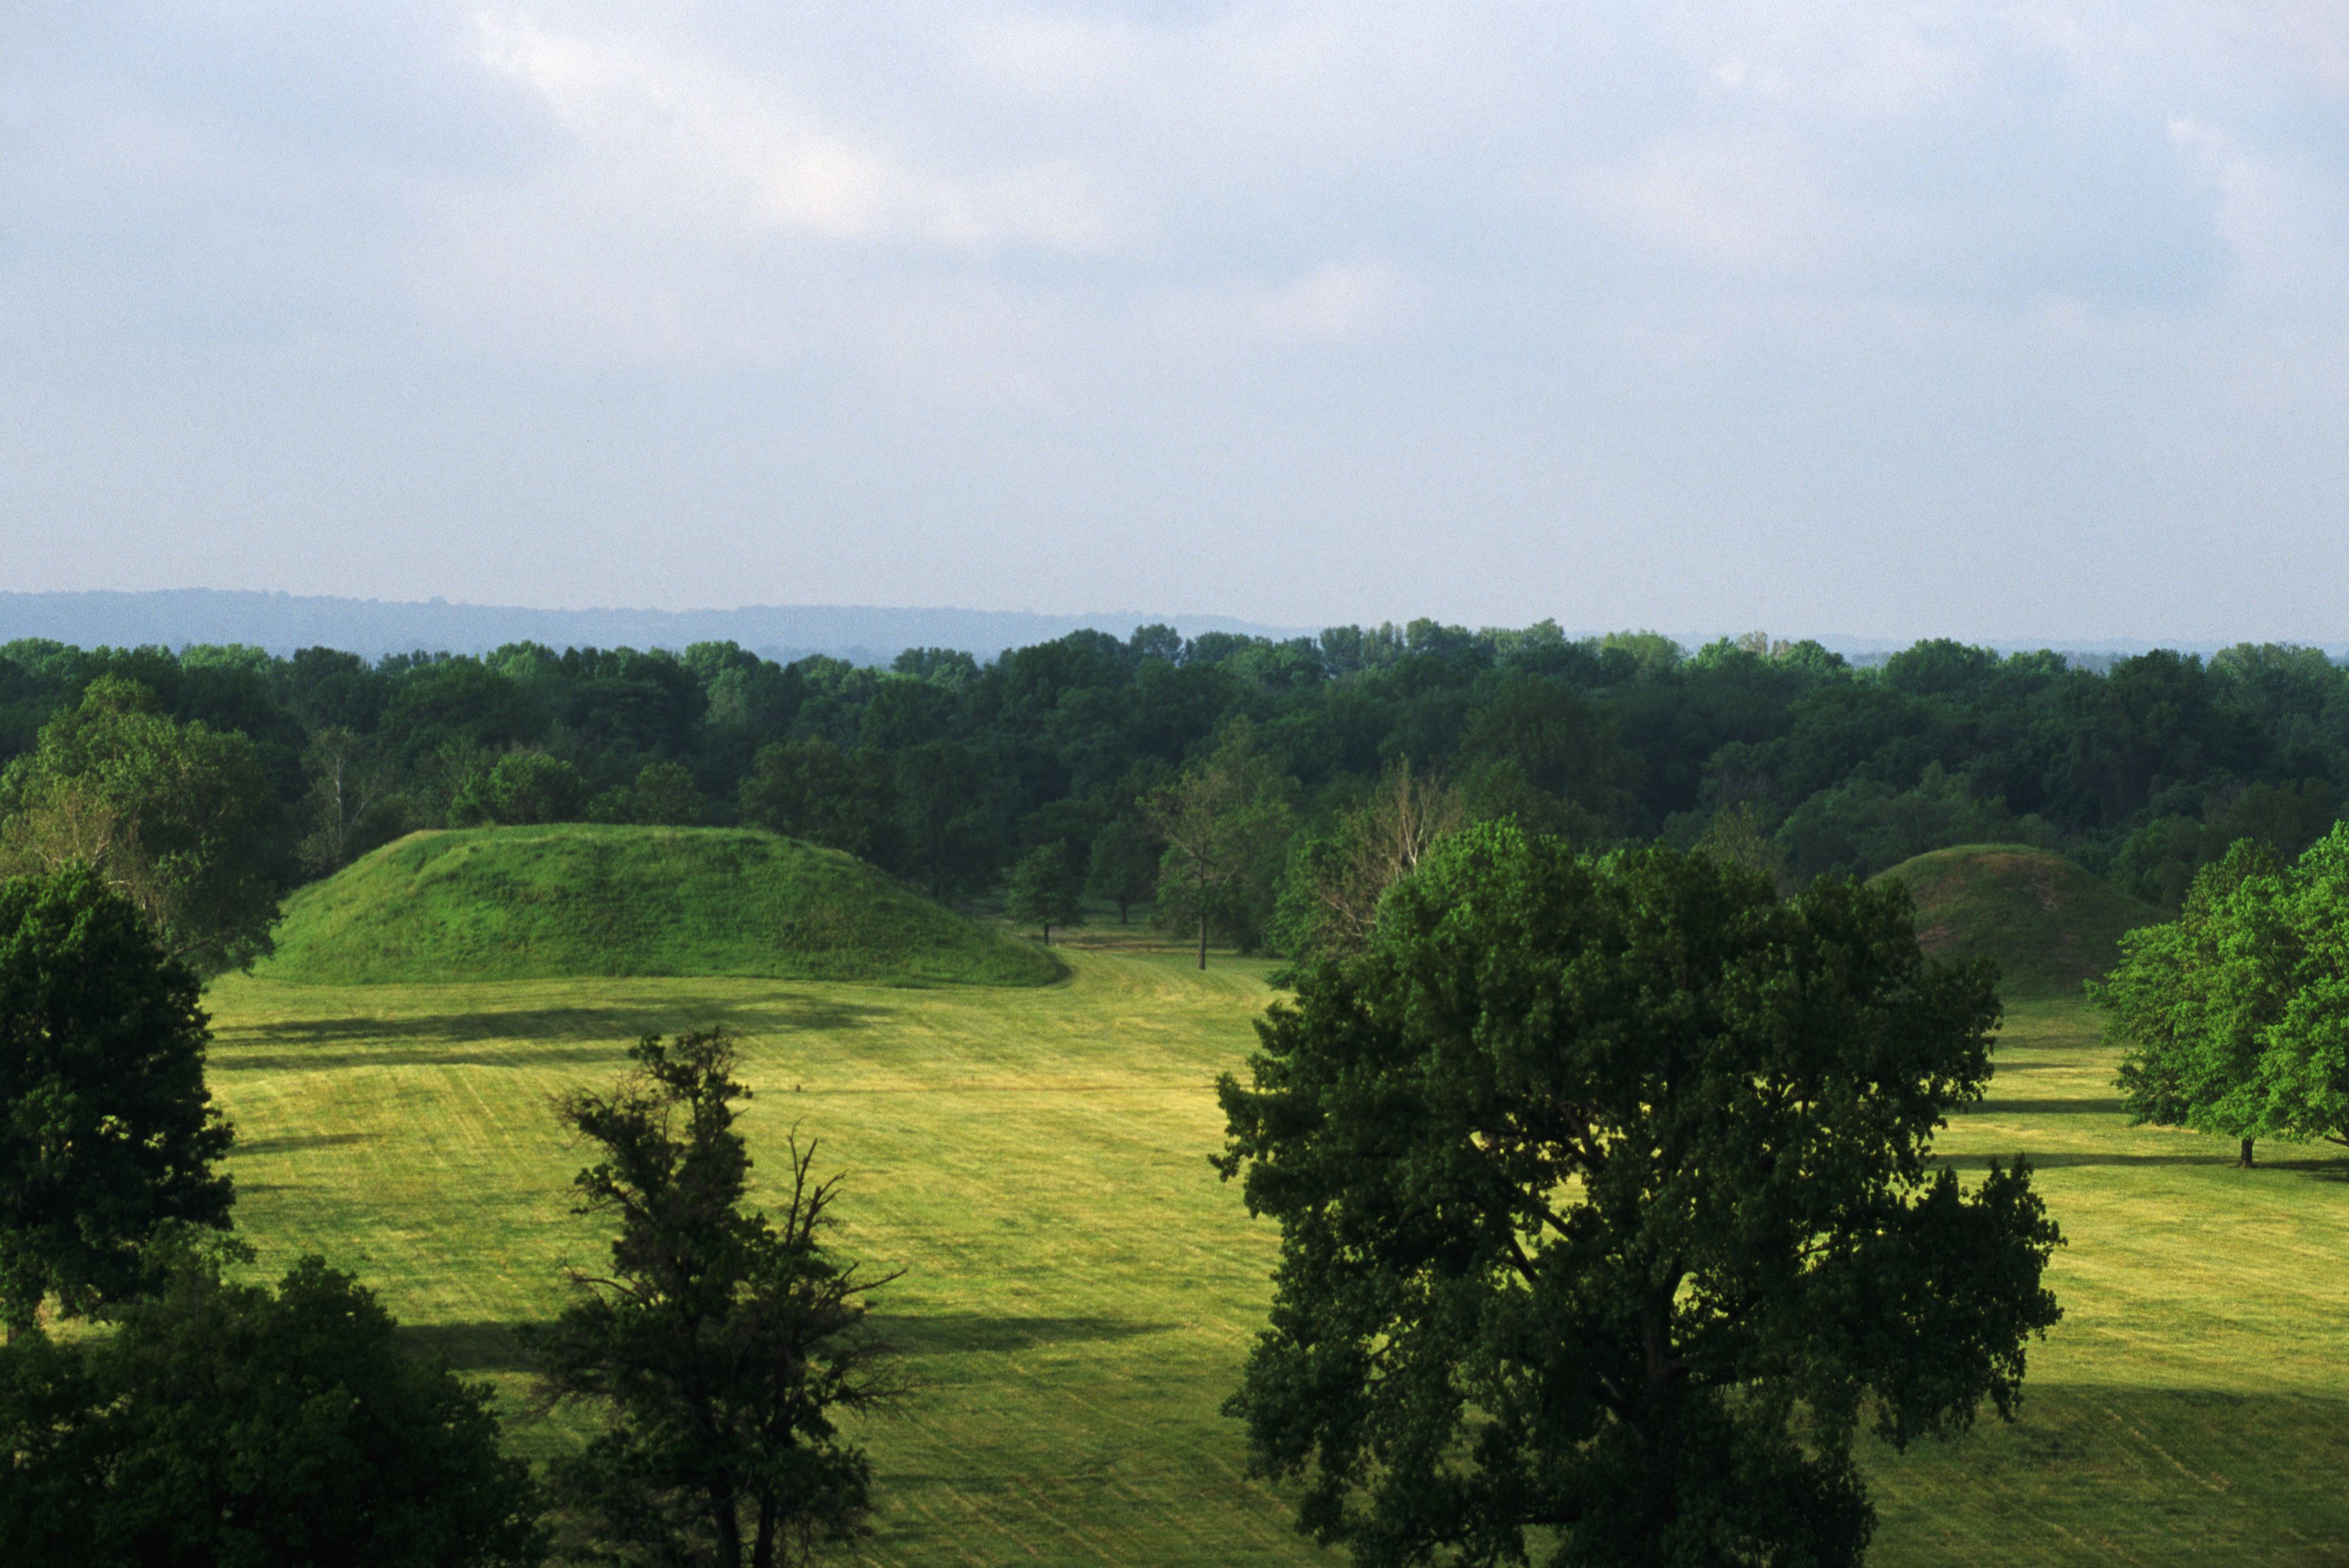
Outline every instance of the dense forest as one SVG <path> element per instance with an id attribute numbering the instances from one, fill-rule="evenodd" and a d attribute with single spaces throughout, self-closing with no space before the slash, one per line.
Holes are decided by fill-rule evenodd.
<path id="1" fill-rule="evenodd" d="M 1467 820 L 1510 815 L 1584 845 L 1738 834 L 1793 886 L 1824 872 L 1868 874 L 1945 843 L 2016 840 L 2056 849 L 2142 896 L 2175 908 L 2198 869 L 2245 836 L 2292 855 L 2333 823 L 2349 771 L 2349 676 L 2313 648 L 2243 644 L 2209 659 L 2158 651 L 2092 670 L 2049 652 L 2006 655 L 1938 639 L 1860 667 L 1811 642 L 1720 641 L 1691 653 L 1653 633 L 1571 640 L 1552 625 L 1474 632 L 1422 621 L 1278 642 L 1143 626 L 1125 640 L 1086 631 L 980 663 L 951 649 L 907 650 L 886 670 L 816 656 L 783 666 L 723 643 L 669 653 L 511 645 L 481 658 L 421 653 L 376 661 L 318 647 L 283 659 L 246 646 L 91 650 L 31 640 L 0 646 L 0 758 L 13 758 L 4 803 L 22 813 L 45 768 L 71 774 L 75 714 L 95 705 L 212 745 L 217 798 L 190 829 L 229 849 L 254 883 L 282 891 L 419 827 L 572 820 L 758 824 L 851 851 L 943 897 L 987 893 L 1025 856 L 1048 848 L 1112 902 L 1143 903 L 1171 830 L 1151 801 L 1214 756 L 1238 757 L 1257 799 L 1278 807 L 1264 873 L 1220 921 L 1241 944 L 1281 945 L 1278 884 L 1397 769 L 1438 781 Z"/>

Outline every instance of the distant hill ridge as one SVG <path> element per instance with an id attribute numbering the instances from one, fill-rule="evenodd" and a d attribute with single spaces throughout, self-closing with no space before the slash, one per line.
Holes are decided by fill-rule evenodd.
<path id="1" fill-rule="evenodd" d="M 419 651 L 477 654 L 524 640 L 552 646 L 683 649 L 697 642 L 731 642 L 781 663 L 820 653 L 864 665 L 885 665 L 907 647 L 949 647 L 986 659 L 1089 628 L 1124 639 L 1136 626 L 1164 623 L 1188 637 L 1214 631 L 1278 639 L 1312 634 L 1318 628 L 1268 625 L 1221 615 L 1131 611 L 1060 614 L 933 607 L 771 605 L 674 611 L 615 607 L 564 610 L 427 601 L 388 601 L 237 590 L 179 589 L 150 591 L 0 592 L 0 642 L 40 637 L 83 647 L 238 644 L 284 655 L 304 646 L 326 646 L 369 656 Z M 2208 655 L 2223 644 L 2170 640 L 2020 640 L 1994 637 L 1981 640 L 2002 653 L 2052 648 L 2077 665 L 2104 669 L 2116 659 L 2159 647 Z M 1821 634 L 1813 640 L 1860 665 L 1878 665 L 1910 642 Z M 1672 634 L 1690 651 L 1731 630 Z"/>
<path id="2" fill-rule="evenodd" d="M 1040 985 L 1062 974 L 1051 954 L 930 901 L 853 856 L 755 830 L 563 825 L 415 832 L 294 893 L 275 934 L 278 952 L 257 971 L 266 978 L 313 984 L 421 984 L 597 976 L 743 976 L 914 984 Z"/>
<path id="3" fill-rule="evenodd" d="M 2106 974 L 2118 958 L 2117 938 L 2128 930 L 2166 919 L 2162 911 L 2114 887 L 2061 856 L 2027 845 L 1971 845 L 1930 851 L 1881 872 L 1873 882 L 1904 882 L 1915 901 L 1920 944 L 1933 956 L 1958 962 L 1986 954 L 1999 963 L 2004 993 L 2011 996 L 2077 995 L 2082 981 Z"/>
<path id="4" fill-rule="evenodd" d="M 618 608 L 560 610 L 430 602 L 381 601 L 227 590 L 192 589 L 147 592 L 0 593 L 0 642 L 43 637 L 80 646 L 242 643 L 285 655 L 302 646 L 327 646 L 374 657 L 419 650 L 477 654 L 513 642 L 534 641 L 547 645 L 682 649 L 695 643 L 730 641 L 781 662 L 819 653 L 864 664 L 885 664 L 906 647 L 949 646 L 985 658 L 1091 627 L 1124 639 L 1138 625 L 1166 623 L 1189 637 L 1213 631 L 1284 637 L 1300 633 L 1220 616 L 1119 612 L 1066 615 L 955 609 L 852 606 L 750 606 L 728 610 L 667 611 Z"/>

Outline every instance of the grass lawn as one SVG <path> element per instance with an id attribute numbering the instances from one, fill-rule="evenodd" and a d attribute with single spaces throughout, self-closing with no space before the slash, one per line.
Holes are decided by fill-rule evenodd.
<path id="1" fill-rule="evenodd" d="M 339 988 L 234 977 L 214 987 L 213 1088 L 238 1125 L 239 1227 L 272 1266 L 314 1249 L 364 1275 L 422 1343 L 520 1393 L 508 1326 L 547 1316 L 562 1301 L 561 1264 L 600 1261 L 600 1238 L 567 1215 L 566 1182 L 582 1160 L 554 1124 L 548 1100 L 563 1086 L 613 1077 L 633 1036 L 725 1021 L 742 1033 L 754 1099 L 744 1127 L 771 1171 L 789 1130 L 823 1140 L 822 1167 L 848 1170 L 842 1244 L 877 1267 L 907 1271 L 885 1296 L 888 1325 L 926 1386 L 903 1417 L 866 1426 L 885 1505 L 865 1558 L 878 1563 L 1240 1563 L 1332 1560 L 1293 1537 L 1279 1497 L 1243 1475 L 1239 1429 L 1216 1414 L 1261 1315 L 1276 1241 L 1206 1166 L 1221 1129 L 1209 1085 L 1245 1057 L 1268 993 L 1260 966 L 1223 957 L 1203 976 L 1179 954 L 1112 941 L 1071 952 L 1069 980 L 1045 988 L 925 988 L 744 979 L 550 981 Z M 2073 1004 L 2017 1007 L 1991 1104 L 1953 1122 L 1943 1146 L 1962 1165 L 2027 1149 L 2069 1242 L 2054 1270 L 2066 1319 L 2035 1353 L 2023 1420 L 1908 1453 L 1871 1452 L 1881 1563 L 2333 1563 L 2348 1556 L 2349 1165 L 2276 1146 L 2265 1169 L 2239 1172 L 2220 1140 L 2127 1127 L 2109 1088 L 2109 1061 Z M 521 1438 L 542 1451 L 567 1436 L 540 1426 Z"/>

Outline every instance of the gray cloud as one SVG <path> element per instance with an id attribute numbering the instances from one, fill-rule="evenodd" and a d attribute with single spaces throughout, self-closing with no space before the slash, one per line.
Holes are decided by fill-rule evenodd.
<path id="1" fill-rule="evenodd" d="M 1289 623 L 1400 614 L 1998 635 L 2349 635 L 2325 580 L 2349 562 L 2332 512 L 2342 469 L 2349 9 L 2336 5 L 1386 4 L 243 4 L 33 5 L 0 15 L 0 483 L 8 588 L 209 584 L 528 603 L 935 602 L 1040 610 L 1150 603 Z"/>

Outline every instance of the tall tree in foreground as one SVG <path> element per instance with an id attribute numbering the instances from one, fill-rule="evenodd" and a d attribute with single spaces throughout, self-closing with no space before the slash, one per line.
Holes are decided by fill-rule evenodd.
<path id="1" fill-rule="evenodd" d="M 78 706 L 57 715 L 42 729 L 37 748 L 0 772 L 0 872 L 47 872 L 75 862 L 86 865 L 152 921 L 167 951 L 202 975 L 244 966 L 270 951 L 269 930 L 278 914 L 269 866 L 279 810 L 251 741 L 243 734 L 175 721 L 158 711 L 153 694 L 133 682 L 105 676 L 92 682 Z"/>
<path id="2" fill-rule="evenodd" d="M 31 1326 L 46 1296 L 76 1315 L 136 1292 L 145 1279 L 144 1248 L 159 1228 L 171 1222 L 225 1228 L 233 1196 L 229 1177 L 213 1170 L 233 1135 L 212 1106 L 202 1076 L 208 1033 L 193 975 L 160 952 L 150 923 L 85 866 L 71 865 L 54 874 L 0 882 L 0 1321 L 12 1334 Z"/>
<path id="3" fill-rule="evenodd" d="M 0 1349 L 0 1560 L 21 1564 L 168 1564 L 174 1568 L 513 1568 L 543 1561 L 538 1495 L 523 1462 L 501 1456 L 491 1387 L 464 1384 L 398 1346 L 394 1322 L 366 1289 L 312 1257 L 295 1264 L 275 1290 L 225 1283 L 217 1257 L 180 1249 L 159 1294 L 126 1309 L 113 1334 L 61 1344 L 34 1334 Z"/>
<path id="4" fill-rule="evenodd" d="M 1294 1003 L 1271 1009 L 1249 1086 L 1222 1084 L 1231 1138 L 1221 1165 L 1284 1233 L 1271 1320 L 1227 1408 L 1247 1419 L 1257 1469 L 1299 1483 L 1299 1528 L 1371 1564 L 1521 1563 L 1537 1544 L 1555 1564 L 1856 1563 L 1873 1525 L 1851 1444 L 1864 1408 L 1894 1444 L 1968 1424 L 1984 1398 L 2007 1416 L 2020 1395 L 2026 1340 L 2058 1316 L 2041 1272 L 2057 1236 L 2020 1160 L 1967 1191 L 1929 1155 L 1945 1111 L 1982 1093 L 1998 1010 L 1988 965 L 1951 970 L 1921 957 L 1905 891 L 1825 882 L 1786 903 L 1754 872 L 1659 848 L 1592 861 L 1503 823 L 1455 834 L 1389 894 L 1372 945 L 1360 958 L 1307 967 Z"/>
<path id="5" fill-rule="evenodd" d="M 609 1275 L 574 1275 L 582 1295 L 543 1339 L 545 1388 L 551 1397 L 601 1405 L 608 1424 L 582 1454 L 553 1468 L 556 1488 L 587 1517 L 595 1550 L 619 1563 L 764 1568 L 803 1562 L 819 1547 L 855 1537 L 869 1508 L 871 1464 L 836 1429 L 837 1416 L 885 1407 L 901 1387 L 889 1356 L 860 1329 L 868 1292 L 887 1280 L 863 1280 L 823 1243 L 839 1180 L 812 1177 L 815 1148 L 792 1145 L 787 1202 L 777 1222 L 741 1204 L 752 1164 L 732 1119 L 749 1090 L 733 1078 L 736 1049 L 722 1030 L 641 1039 L 631 1052 L 638 1069 L 607 1093 L 574 1093 L 561 1103 L 561 1119 L 600 1149 L 600 1159 L 575 1178 L 579 1212 L 618 1219 Z"/>
<path id="6" fill-rule="evenodd" d="M 1244 944 L 1254 938 L 1264 921 L 1292 821 L 1290 782 L 1256 742 L 1252 726 L 1241 718 L 1226 727 L 1213 754 L 1185 772 L 1175 785 L 1152 792 L 1140 805 L 1154 832 L 1164 844 L 1156 886 L 1156 914 L 1163 924 L 1196 933 L 1198 967 L 1206 969 L 1209 932 L 1216 929 Z"/>

